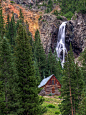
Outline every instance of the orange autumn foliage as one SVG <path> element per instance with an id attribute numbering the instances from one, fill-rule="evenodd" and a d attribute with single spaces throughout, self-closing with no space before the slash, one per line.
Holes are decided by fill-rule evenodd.
<path id="1" fill-rule="evenodd" d="M 39 30 L 38 20 L 39 16 L 40 15 L 35 12 L 31 12 L 33 11 L 28 10 L 25 8 L 19 5 L 14 3 L 10 3 L 10 0 L 5 0 L 7 1 L 2 1 L 1 5 L 2 7 L 3 14 L 5 22 L 6 24 L 7 18 L 8 13 L 9 15 L 10 20 L 11 19 L 13 12 L 19 17 L 19 13 L 21 8 L 24 18 L 24 22 L 26 22 L 27 21 L 29 25 L 29 30 L 32 34 L 32 35 L 34 39 L 35 32 L 38 28 Z"/>

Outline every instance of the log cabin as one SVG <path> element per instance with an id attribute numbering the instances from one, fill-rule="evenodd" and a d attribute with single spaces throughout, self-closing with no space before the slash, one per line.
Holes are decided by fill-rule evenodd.
<path id="1" fill-rule="evenodd" d="M 43 95 L 42 96 L 51 94 L 52 95 L 58 95 L 59 96 L 61 94 L 59 90 L 61 88 L 61 84 L 60 83 L 57 79 L 53 73 L 52 75 L 48 77 L 43 79 L 38 87 L 38 88 L 42 88 L 41 93 L 40 91 L 39 95 Z"/>

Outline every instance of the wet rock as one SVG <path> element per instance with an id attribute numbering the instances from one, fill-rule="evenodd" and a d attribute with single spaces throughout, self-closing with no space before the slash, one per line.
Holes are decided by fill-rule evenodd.
<path id="1" fill-rule="evenodd" d="M 54 52 L 57 42 L 58 37 L 58 33 L 59 27 L 62 22 L 62 20 L 57 20 L 56 16 L 51 14 L 44 14 L 41 19 L 40 21 L 39 19 L 40 32 L 40 36 L 43 46 L 44 49 L 46 54 L 48 54 L 50 47 L 52 50 L 52 52 Z M 67 20 L 65 17 L 63 20 Z"/>
<path id="2" fill-rule="evenodd" d="M 70 42 L 71 42 L 73 49 L 75 57 L 79 56 L 79 54 L 83 51 L 86 46 L 86 38 L 85 40 L 86 36 L 86 14 L 77 13 L 79 14 L 77 14 L 76 12 L 75 14 L 70 21 L 67 22 L 66 29 L 66 38 L 65 39 L 67 50 L 69 50 L 69 48 Z"/>

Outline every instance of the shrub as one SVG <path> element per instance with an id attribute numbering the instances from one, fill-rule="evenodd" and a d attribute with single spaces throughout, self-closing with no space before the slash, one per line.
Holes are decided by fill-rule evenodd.
<path id="1" fill-rule="evenodd" d="M 59 16 L 57 16 L 58 21 L 59 20 L 63 20 L 63 18 Z"/>
<path id="2" fill-rule="evenodd" d="M 59 115 L 61 113 L 59 111 L 55 111 L 55 114 Z"/>
<path id="3" fill-rule="evenodd" d="M 41 6 L 38 6 L 38 10 L 40 7 Z"/>
<path id="4" fill-rule="evenodd" d="M 42 14 L 42 12 L 39 12 L 39 14 Z"/>
<path id="5" fill-rule="evenodd" d="M 50 103 L 47 107 L 51 108 L 55 108 L 55 106 L 51 104 Z"/>
<path id="6" fill-rule="evenodd" d="M 42 16 L 40 16 L 38 20 L 40 21 L 42 18 Z"/>
<path id="7" fill-rule="evenodd" d="M 47 21 L 43 19 L 42 22 L 43 22 Z"/>
<path id="8" fill-rule="evenodd" d="M 60 99 L 63 99 L 61 98 L 63 97 L 59 96 Z"/>
<path id="9" fill-rule="evenodd" d="M 81 7 L 78 11 L 79 12 L 83 13 L 81 14 L 86 14 L 86 8 L 85 7 Z"/>
<path id="10" fill-rule="evenodd" d="M 51 92 L 49 95 L 50 96 L 52 96 Z"/>
<path id="11" fill-rule="evenodd" d="M 16 3 L 14 1 L 10 1 L 10 3 Z"/>
<path id="12" fill-rule="evenodd" d="M 70 20 L 73 15 L 74 14 L 70 11 L 68 12 L 64 15 L 68 20 Z"/>
<path id="13" fill-rule="evenodd" d="M 59 14 L 57 10 L 55 10 L 53 14 L 57 16 L 59 15 L 57 14 Z"/>

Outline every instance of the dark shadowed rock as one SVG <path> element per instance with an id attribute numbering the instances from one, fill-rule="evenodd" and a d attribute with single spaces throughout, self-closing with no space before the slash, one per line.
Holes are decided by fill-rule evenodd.
<path id="1" fill-rule="evenodd" d="M 11 0 L 18 4 L 29 5 L 29 4 L 33 4 L 37 1 L 33 0 Z"/>
<path id="2" fill-rule="evenodd" d="M 47 55 L 47 52 L 48 54 L 50 47 L 52 50 L 53 53 L 55 48 L 56 47 L 58 34 L 59 27 L 62 22 L 62 20 L 57 20 L 56 16 L 51 14 L 44 14 L 41 19 L 40 21 L 39 19 L 40 32 L 40 36 L 44 49 Z M 63 20 L 68 20 L 65 18 L 63 18 Z"/>
<path id="3" fill-rule="evenodd" d="M 71 42 L 75 56 L 76 58 L 82 51 L 82 49 L 83 51 L 86 46 L 86 14 L 77 13 L 79 14 L 75 13 L 75 14 L 71 20 L 67 22 L 66 29 L 66 38 L 65 39 L 67 50 L 69 50 L 69 48 L 70 42 Z"/>

